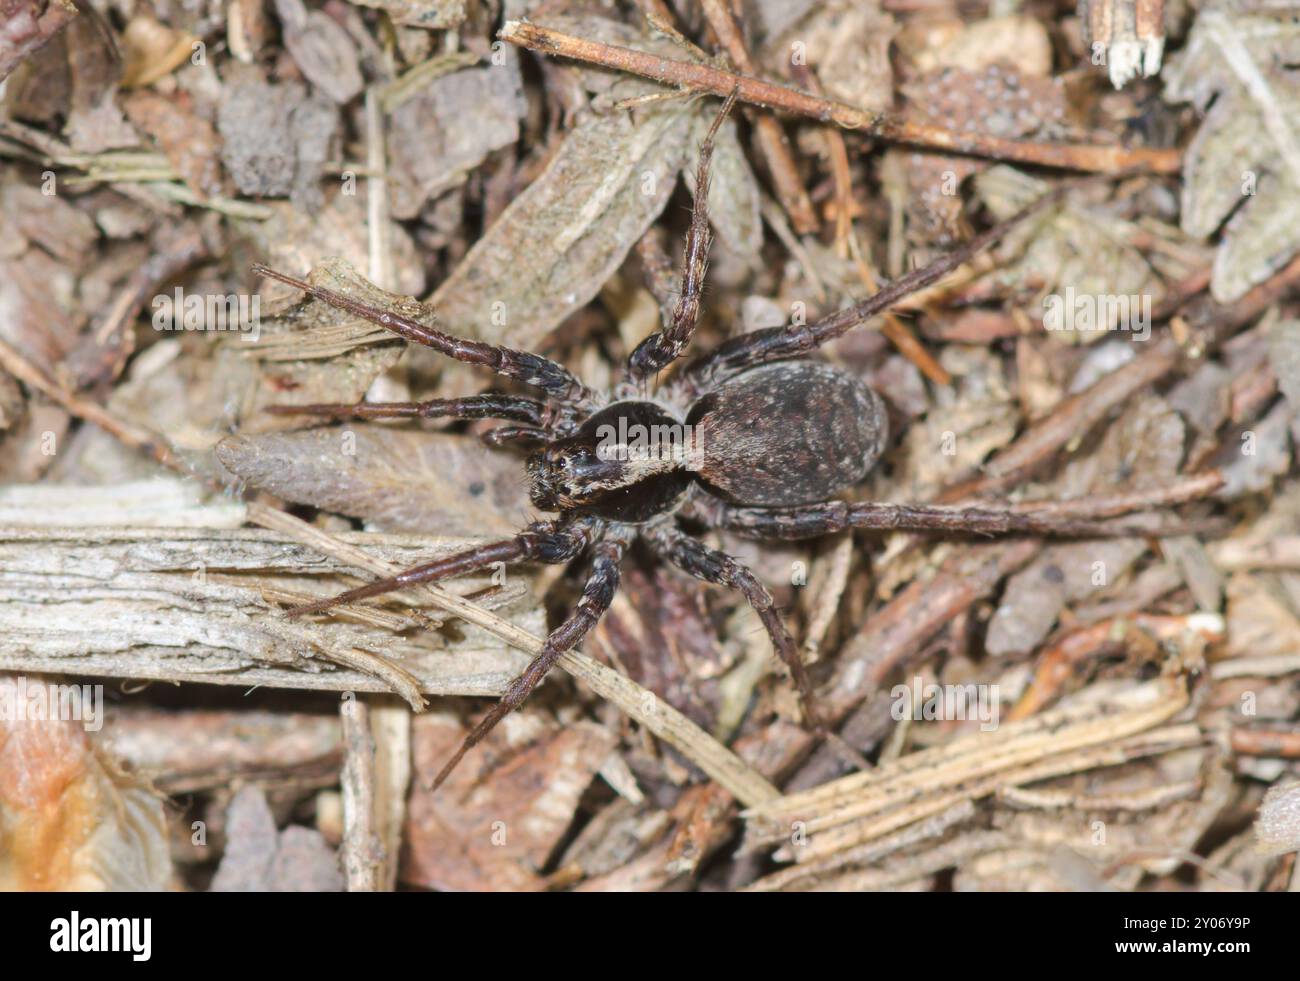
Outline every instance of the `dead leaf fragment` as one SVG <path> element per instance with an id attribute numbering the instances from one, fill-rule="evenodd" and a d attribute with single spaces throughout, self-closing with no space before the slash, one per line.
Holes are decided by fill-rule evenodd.
<path id="1" fill-rule="evenodd" d="M 1270 788 L 1261 804 L 1255 827 L 1257 847 L 1260 851 L 1271 854 L 1300 851 L 1300 781 L 1290 781 Z"/>
<path id="2" fill-rule="evenodd" d="M 359 94 L 364 85 L 355 43 L 344 28 L 327 14 L 318 10 L 308 11 L 302 0 L 275 0 L 276 11 L 281 23 L 285 46 L 305 76 L 318 88 L 338 104 L 344 104 Z"/>
<path id="3" fill-rule="evenodd" d="M 541 890 L 545 884 L 539 873 L 574 818 L 578 800 L 614 747 L 615 737 L 607 729 L 585 721 L 561 728 L 538 712 L 525 709 L 509 716 L 474 752 L 437 793 L 427 791 L 420 780 L 413 781 L 405 835 L 407 848 L 400 874 L 404 882 L 442 890 Z M 449 715 L 426 715 L 413 719 L 413 773 L 436 773 L 464 737 L 466 729 Z"/>
<path id="4" fill-rule="evenodd" d="M 396 24 L 411 27 L 443 30 L 457 28 L 466 18 L 466 0 L 355 0 L 359 5 L 386 11 Z"/>
<path id="5" fill-rule="evenodd" d="M 393 111 L 389 133 L 390 174 L 393 181 L 392 215 L 401 220 L 416 216 L 429 198 L 461 182 L 493 151 L 512 144 L 519 139 L 519 121 L 526 110 L 517 64 L 466 69 L 433 80 Z"/>
<path id="6" fill-rule="evenodd" d="M 584 84 L 601 93 L 591 111 L 583 111 L 544 171 L 497 219 L 430 299 L 452 333 L 530 350 L 563 320 L 595 297 L 669 200 L 678 171 L 696 164 L 699 145 L 692 135 L 700 118 L 711 120 L 717 108 L 708 103 L 655 103 L 630 111 L 608 107 L 656 88 L 636 79 L 614 79 L 606 72 L 584 71 Z M 720 236 L 741 253 L 757 248 L 756 186 L 751 200 L 735 184 L 743 161 L 738 151 L 719 148 L 719 170 L 729 176 L 714 178 L 711 194 L 719 220 Z M 547 23 L 649 50 L 661 49 L 665 41 L 644 39 L 640 33 L 607 18 L 553 18 Z M 734 122 L 728 121 L 719 140 L 734 141 Z M 728 201 L 723 195 L 728 191 L 741 195 Z"/>
<path id="7" fill-rule="evenodd" d="M 40 48 L 58 33 L 77 13 L 76 5 L 68 0 L 11 0 L 3 6 L 4 23 L 0 30 L 0 81 L 4 80 L 23 59 Z"/>
<path id="8" fill-rule="evenodd" d="M 470 536 L 509 533 L 516 529 L 528 508 L 517 460 L 486 448 L 467 437 L 429 432 L 396 430 L 374 425 L 352 424 L 300 432 L 228 437 L 217 446 L 216 454 L 224 466 L 251 484 L 283 498 L 362 518 L 382 529 Z"/>
<path id="9" fill-rule="evenodd" d="M 147 15 L 139 15 L 132 18 L 123 33 L 122 44 L 124 49 L 125 63 L 121 85 L 128 88 L 142 88 L 153 84 L 190 60 L 202 44 L 197 37 L 165 25 Z"/>
<path id="10" fill-rule="evenodd" d="M 218 194 L 222 191 L 218 136 L 212 125 L 174 100 L 166 98 L 151 91 L 138 91 L 123 100 L 123 106 L 131 122 L 154 139 L 183 180 L 202 198 Z"/>
<path id="11" fill-rule="evenodd" d="M 1232 302 L 1285 265 L 1300 249 L 1300 133 L 1294 123 L 1300 113 L 1300 86 L 1294 73 L 1284 69 L 1281 54 L 1300 45 L 1300 24 L 1288 19 L 1239 15 L 1229 10 L 1210 9 L 1199 14 L 1186 43 L 1165 71 L 1165 98 L 1172 102 L 1191 102 L 1206 115 L 1185 156 L 1181 214 L 1184 231 L 1199 237 L 1208 237 L 1227 221 L 1212 269 L 1211 292 L 1220 303 Z"/>
<path id="12" fill-rule="evenodd" d="M 273 85 L 251 75 L 226 82 L 217 118 L 217 127 L 223 140 L 222 161 L 241 193 L 258 196 L 285 197 L 293 190 L 296 165 L 296 150 L 293 138 L 292 115 L 305 96 L 301 85 Z"/>
<path id="13" fill-rule="evenodd" d="M 238 792 L 230 803 L 226 816 L 227 846 L 211 887 L 212 892 L 342 892 L 343 882 L 336 855 L 316 830 L 294 825 L 278 832 L 264 793 L 257 785 L 247 785 Z"/>
<path id="14" fill-rule="evenodd" d="M 162 890 L 170 887 L 171 871 L 161 797 L 125 773 L 97 747 L 91 726 L 103 726 L 103 691 L 100 687 L 96 709 L 95 685 L 69 687 L 70 680 L 21 675 L 0 675 L 0 828 L 0 891 L 107 891 Z M 60 705 L 79 705 L 81 719 L 59 717 Z M 62 701 L 71 692 L 77 701 Z"/>
<path id="15" fill-rule="evenodd" d="M 682 161 L 681 149 L 691 125 L 691 113 L 678 106 L 666 106 L 635 117 L 621 111 L 585 114 L 570 132 L 545 171 L 502 214 L 430 300 L 452 332 L 524 349 L 532 348 L 568 315 L 592 300 L 666 204 Z"/>

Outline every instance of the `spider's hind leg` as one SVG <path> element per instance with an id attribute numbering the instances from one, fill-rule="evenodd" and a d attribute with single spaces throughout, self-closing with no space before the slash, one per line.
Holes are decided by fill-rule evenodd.
<path id="1" fill-rule="evenodd" d="M 1190 533 L 1194 528 L 1176 517 L 1156 510 L 1201 499 L 1222 486 L 1223 477 L 1214 471 L 1176 478 L 1162 487 L 1066 500 L 1021 502 L 1003 506 L 952 506 L 830 501 L 786 508 L 738 507 L 719 502 L 708 502 L 710 523 L 749 537 L 772 540 L 802 540 L 852 529 L 983 535 L 1025 535 L 1080 538 L 1147 536 L 1165 537 Z"/>
<path id="2" fill-rule="evenodd" d="M 631 537 L 631 533 L 615 529 L 595 545 L 591 571 L 584 588 L 582 597 L 574 610 L 548 637 L 542 650 L 519 676 L 513 680 L 500 700 L 474 728 L 432 783 L 431 788 L 435 790 L 443 783 L 469 750 L 485 738 L 502 719 L 525 701 L 561 656 L 580 642 L 609 608 L 617 591 L 620 578 L 619 565 Z"/>
<path id="3" fill-rule="evenodd" d="M 703 581 L 731 587 L 741 592 L 759 617 L 770 637 L 777 654 L 787 666 L 799 690 L 806 724 L 809 729 L 821 732 L 822 724 L 813 688 L 797 647 L 774 604 L 771 594 L 750 569 L 737 560 L 694 539 L 669 521 L 646 528 L 644 535 L 656 552 L 674 566 Z"/>
<path id="4" fill-rule="evenodd" d="M 568 561 L 580 553 L 597 533 L 596 522 L 581 519 L 570 523 L 558 519 L 534 523 L 512 538 L 473 547 L 409 569 L 392 578 L 382 579 L 328 598 L 291 608 L 284 614 L 291 617 L 322 612 L 338 606 L 407 588 L 414 585 L 431 583 L 484 568 L 499 563 L 510 563 L 527 561 L 557 564 Z"/>

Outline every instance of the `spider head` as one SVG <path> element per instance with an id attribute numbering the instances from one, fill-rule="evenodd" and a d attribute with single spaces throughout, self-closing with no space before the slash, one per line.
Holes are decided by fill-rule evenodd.
<path id="1" fill-rule="evenodd" d="M 551 443 L 530 457 L 527 463 L 530 497 L 534 506 L 547 511 L 562 511 L 580 509 L 595 502 L 607 491 L 621 485 L 625 476 L 620 462 L 601 459 L 596 450 L 575 436 Z"/>
<path id="2" fill-rule="evenodd" d="M 573 435 L 552 441 L 529 458 L 527 468 L 532 504 L 545 511 L 579 511 L 618 521 L 640 523 L 675 506 L 692 479 L 683 456 L 671 440 L 659 438 L 683 427 L 666 412 L 650 402 L 618 402 L 591 416 Z"/>

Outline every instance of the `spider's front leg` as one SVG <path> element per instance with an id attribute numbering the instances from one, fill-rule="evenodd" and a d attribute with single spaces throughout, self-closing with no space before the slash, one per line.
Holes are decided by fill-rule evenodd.
<path id="1" fill-rule="evenodd" d="M 628 359 L 627 378 L 632 384 L 640 384 L 676 360 L 689 344 L 698 323 L 711 239 L 707 201 L 710 183 L 710 168 L 717 132 L 737 99 L 734 91 L 728 98 L 713 123 L 700 150 L 691 222 L 686 242 L 681 293 L 672 313 L 662 329 L 649 336 L 636 347 Z M 653 279 L 660 282 L 665 278 L 652 251 L 647 266 Z"/>
<path id="2" fill-rule="evenodd" d="M 642 534 L 662 558 L 683 571 L 703 581 L 731 587 L 741 592 L 759 617 L 770 637 L 777 654 L 788 667 L 800 693 L 806 725 L 814 731 L 821 731 L 821 722 L 812 685 L 798 650 L 777 609 L 770 593 L 749 568 L 735 559 L 692 538 L 674 524 L 666 521 L 647 527 Z"/>
<path id="3" fill-rule="evenodd" d="M 597 401 L 596 395 L 560 364 L 538 355 L 452 335 L 409 318 L 361 301 L 350 296 L 271 269 L 259 263 L 253 266 L 254 272 L 304 291 L 310 296 L 380 326 L 409 341 L 421 344 L 464 363 L 484 366 L 504 376 L 545 392 L 560 403 L 572 407 L 589 407 Z"/>
<path id="4" fill-rule="evenodd" d="M 379 580 L 332 597 L 288 609 L 285 615 L 290 617 L 318 613 L 343 605 L 421 584 L 428 584 L 488 567 L 497 563 L 534 562 L 557 564 L 569 561 L 583 551 L 600 530 L 599 519 L 580 518 L 573 520 L 562 518 L 534 523 L 514 537 L 474 547 L 406 570 L 395 577 Z"/>
<path id="5" fill-rule="evenodd" d="M 500 700 L 475 727 L 432 783 L 431 789 L 437 790 L 470 749 L 483 740 L 503 718 L 524 702 L 563 654 L 576 646 L 611 606 L 620 581 L 619 564 L 634 534 L 624 526 L 613 526 L 593 548 L 592 569 L 577 607 L 564 622 L 549 634 L 542 650 L 517 678 L 513 680 Z"/>
<path id="6" fill-rule="evenodd" d="M 733 337 L 708 354 L 689 363 L 682 369 L 678 383 L 686 393 L 696 396 L 706 392 L 737 373 L 762 364 L 805 356 L 857 326 L 886 311 L 910 295 L 937 282 L 996 243 L 1027 218 L 1061 198 L 1070 185 L 1065 185 L 1044 195 L 1012 217 L 994 226 L 925 266 L 913 270 L 897 278 L 866 299 L 806 325 L 766 328 Z"/>
<path id="7" fill-rule="evenodd" d="M 365 401 L 354 403 L 322 403 L 302 405 L 270 405 L 266 411 L 279 415 L 314 415 L 336 420 L 349 419 L 440 418 L 469 419 L 494 419 L 509 420 L 538 427 L 550 426 L 552 414 L 544 402 L 530 397 L 506 394 L 485 394 L 465 397 L 409 402 L 378 403 Z"/>
<path id="8" fill-rule="evenodd" d="M 540 427 L 524 425 L 510 425 L 495 428 L 481 435 L 481 439 L 486 445 L 496 447 L 511 445 L 526 448 L 535 448 L 545 446 L 548 441 L 548 431 Z"/>
<path id="9" fill-rule="evenodd" d="M 279 415 L 314 415 L 334 420 L 353 419 L 384 419 L 435 418 L 512 420 L 519 424 L 499 427 L 484 433 L 481 438 L 488 446 L 519 445 L 543 445 L 552 434 L 567 432 L 571 425 L 569 418 L 542 401 L 524 396 L 491 393 L 467 397 L 409 402 L 378 403 L 374 402 L 342 403 L 323 403 L 300 405 L 277 405 L 268 407 L 266 411 Z"/>

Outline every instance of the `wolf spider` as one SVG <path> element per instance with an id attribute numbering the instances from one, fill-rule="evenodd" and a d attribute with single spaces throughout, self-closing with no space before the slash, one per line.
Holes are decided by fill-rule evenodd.
<path id="1" fill-rule="evenodd" d="M 623 378 L 610 393 L 593 391 L 561 365 L 541 356 L 454 336 L 258 264 L 255 271 L 464 363 L 482 365 L 543 395 L 489 394 L 416 402 L 276 406 L 271 411 L 345 419 L 415 418 L 498 419 L 509 423 L 484 435 L 489 445 L 518 444 L 534 447 L 526 465 L 532 504 L 559 517 L 530 524 L 513 537 L 468 549 L 326 599 L 293 608 L 288 615 L 308 614 L 507 562 L 563 563 L 590 552 L 590 573 L 577 606 L 546 638 L 545 646 L 462 743 L 432 783 L 437 788 L 469 750 L 534 690 L 562 654 L 577 645 L 609 608 L 619 585 L 620 559 L 638 536 L 663 559 L 697 579 L 737 589 L 754 609 L 798 687 L 807 725 L 821 732 L 812 683 L 768 590 L 742 562 L 691 537 L 675 520 L 686 506 L 707 525 L 762 539 L 802 540 L 848 529 L 882 529 L 956 533 L 1107 534 L 1100 525 L 1053 514 L 983 508 L 851 503 L 831 498 L 862 480 L 886 447 L 887 417 L 881 398 L 847 370 L 806 358 L 819 348 L 950 272 L 999 239 L 1038 204 L 973 238 L 967 244 L 897 279 L 869 298 L 810 324 L 761 329 L 735 337 L 681 368 L 664 387 L 651 394 L 650 381 L 685 352 L 698 323 L 711 234 L 707 214 L 710 163 L 716 134 L 736 98 L 725 102 L 701 147 L 680 292 L 674 307 L 658 279 L 665 323 L 630 353 Z M 691 453 L 633 452 L 621 434 L 653 431 L 693 433 Z M 1117 504 L 1107 515 L 1135 510 L 1137 505 Z"/>

